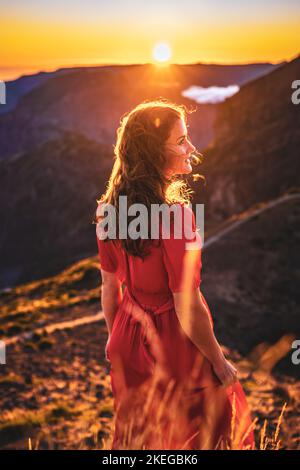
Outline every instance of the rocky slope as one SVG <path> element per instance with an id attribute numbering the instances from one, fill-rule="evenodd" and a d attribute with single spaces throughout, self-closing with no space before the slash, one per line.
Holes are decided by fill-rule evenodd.
<path id="1" fill-rule="evenodd" d="M 13 158 L 0 164 L 0 197 L 2 202 L 0 206 L 1 227 L 0 232 L 0 254 L 1 260 L 0 287 L 10 286 L 56 273 L 72 262 L 94 252 L 95 246 L 95 227 L 92 223 L 96 202 L 102 192 L 112 166 L 112 149 L 88 139 L 83 135 L 66 132 L 60 139 L 49 141 L 30 153 L 23 155 L 17 159 Z"/>
<path id="2" fill-rule="evenodd" d="M 293 91 L 291 87 L 292 82 L 300 76 L 300 55 L 292 61 L 280 67 L 268 74 L 242 86 L 240 92 L 218 105 L 217 116 L 215 126 L 215 137 L 213 143 L 203 151 L 205 158 L 203 163 L 198 169 L 206 178 L 206 186 L 199 189 L 198 182 L 193 186 L 197 194 L 196 201 L 205 203 L 206 216 L 208 220 L 222 221 L 231 215 L 246 209 L 256 203 L 276 197 L 292 187 L 300 187 L 299 166 L 300 131 L 300 106 L 292 103 L 291 96 Z"/>
<path id="3" fill-rule="evenodd" d="M 279 65 L 261 63 L 237 66 L 201 64 L 185 65 L 172 65 L 166 69 L 161 69 L 151 64 L 137 65 L 92 67 L 68 69 L 61 69 L 51 74 L 31 78 L 23 77 L 16 83 L 7 85 L 7 105 L 1 109 L 11 109 L 0 117 L 0 160 L 15 155 L 21 154 L 25 151 L 30 151 L 50 139 L 59 138 L 64 131 L 79 132 L 100 143 L 113 145 L 116 135 L 116 131 L 121 115 L 144 99 L 162 96 L 187 104 L 192 104 L 190 100 L 182 97 L 181 92 L 192 85 L 210 86 L 235 84 L 240 85 L 272 70 Z M 195 126 L 193 136 L 198 146 L 208 145 L 212 135 L 212 126 L 215 105 L 197 105 L 201 112 L 192 117 Z"/>

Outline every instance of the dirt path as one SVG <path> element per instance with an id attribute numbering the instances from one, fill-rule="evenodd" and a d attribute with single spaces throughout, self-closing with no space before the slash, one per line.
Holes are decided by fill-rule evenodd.
<path id="1" fill-rule="evenodd" d="M 87 324 L 104 320 L 104 315 L 101 310 L 96 314 L 86 316 L 73 320 L 65 321 L 52 324 L 37 328 L 29 332 L 14 336 L 4 340 L 6 345 L 14 344 L 21 340 L 29 339 L 35 334 L 40 334 L 46 331 L 49 335 L 57 330 L 62 330 L 74 328 L 78 326 L 85 325 Z"/>
<path id="2" fill-rule="evenodd" d="M 247 222 L 258 215 L 272 208 L 289 200 L 294 199 L 300 199 L 300 194 L 293 194 L 289 195 L 286 195 L 276 199 L 264 203 L 263 207 L 259 207 L 258 209 L 246 211 L 234 217 L 234 219 L 237 218 L 238 220 L 226 222 L 229 224 L 223 228 L 219 229 L 215 235 L 210 235 L 206 242 L 204 240 L 203 250 L 206 249 L 229 233 L 234 230 L 241 225 Z"/>

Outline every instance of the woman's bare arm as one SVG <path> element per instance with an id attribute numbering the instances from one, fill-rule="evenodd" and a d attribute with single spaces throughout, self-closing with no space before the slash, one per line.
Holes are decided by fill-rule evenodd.
<path id="1" fill-rule="evenodd" d="M 178 318 L 183 329 L 190 338 L 206 358 L 211 362 L 214 371 L 223 386 L 229 386 L 238 380 L 237 373 L 237 369 L 226 359 L 218 342 L 214 334 L 213 327 L 207 308 L 201 296 L 200 289 L 198 288 L 193 290 L 186 290 L 185 292 L 173 293 L 175 308 Z"/>
<path id="2" fill-rule="evenodd" d="M 183 292 L 173 293 L 175 308 L 177 316 L 184 331 L 190 338 L 202 353 L 202 354 L 208 358 L 211 363 L 215 363 L 225 358 L 220 346 L 214 334 L 211 322 L 206 306 L 201 298 L 200 289 L 198 288 L 194 290 Z"/>
<path id="3" fill-rule="evenodd" d="M 108 330 L 109 335 L 111 334 L 112 328 L 116 313 L 120 304 L 122 300 L 122 287 L 121 283 L 117 277 L 116 274 L 101 270 L 102 282 L 101 302 L 104 315 Z"/>

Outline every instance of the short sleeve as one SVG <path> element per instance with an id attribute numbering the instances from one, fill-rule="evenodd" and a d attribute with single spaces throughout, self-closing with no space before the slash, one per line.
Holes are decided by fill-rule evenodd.
<path id="1" fill-rule="evenodd" d="M 168 275 L 169 288 L 174 293 L 186 290 L 199 288 L 201 281 L 201 269 L 202 265 L 201 258 L 201 237 L 196 225 L 194 214 L 191 208 L 182 204 L 177 206 L 178 210 L 181 211 L 181 219 L 174 217 L 174 223 L 171 223 L 170 232 L 170 238 L 165 237 L 162 229 L 162 243 L 164 264 Z M 179 234 L 182 234 L 179 239 L 176 233 L 176 225 Z"/>
<path id="2" fill-rule="evenodd" d="M 116 260 L 111 248 L 111 241 L 104 242 L 103 240 L 99 239 L 97 235 L 96 236 L 96 237 L 98 248 L 100 263 L 100 269 L 101 269 L 108 272 L 115 273 L 117 270 L 117 260 Z"/>
<path id="3" fill-rule="evenodd" d="M 112 240 L 104 241 L 103 236 L 104 233 L 103 228 L 100 223 L 102 213 L 101 215 L 99 212 L 101 202 L 99 203 L 97 209 L 96 218 L 99 223 L 96 224 L 96 238 L 98 249 L 100 264 L 100 269 L 114 274 L 117 270 L 118 264 L 113 248 L 112 244 Z"/>
<path id="4" fill-rule="evenodd" d="M 112 247 L 112 241 L 110 240 L 106 241 L 102 240 L 103 229 L 99 222 L 96 226 L 96 237 L 98 248 L 100 263 L 100 268 L 110 273 L 116 273 L 118 265 L 117 260 Z"/>

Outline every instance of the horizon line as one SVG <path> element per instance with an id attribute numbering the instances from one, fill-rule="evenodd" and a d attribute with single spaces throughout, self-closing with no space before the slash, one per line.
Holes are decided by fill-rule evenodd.
<path id="1" fill-rule="evenodd" d="M 171 62 L 161 63 L 152 61 L 144 62 L 133 62 L 129 63 L 115 62 L 91 63 L 86 64 L 84 63 L 74 63 L 70 65 L 57 65 L 46 69 L 42 66 L 28 65 L 30 66 L 0 66 L 0 72 L 6 70 L 11 70 L 37 68 L 35 72 L 22 73 L 20 70 L 20 75 L 4 80 L 7 82 L 16 80 L 23 77 L 35 75 L 42 73 L 53 73 L 63 69 L 84 68 L 116 67 L 123 67 L 152 65 L 158 68 L 166 68 L 169 66 L 184 66 L 193 65 L 216 66 L 230 66 L 263 65 L 278 65 L 292 61 L 300 56 L 300 51 L 290 59 L 283 59 L 275 62 L 269 61 L 260 61 L 238 62 L 231 62 L 227 63 L 221 62 L 203 62 L 199 61 L 189 62 Z"/>

